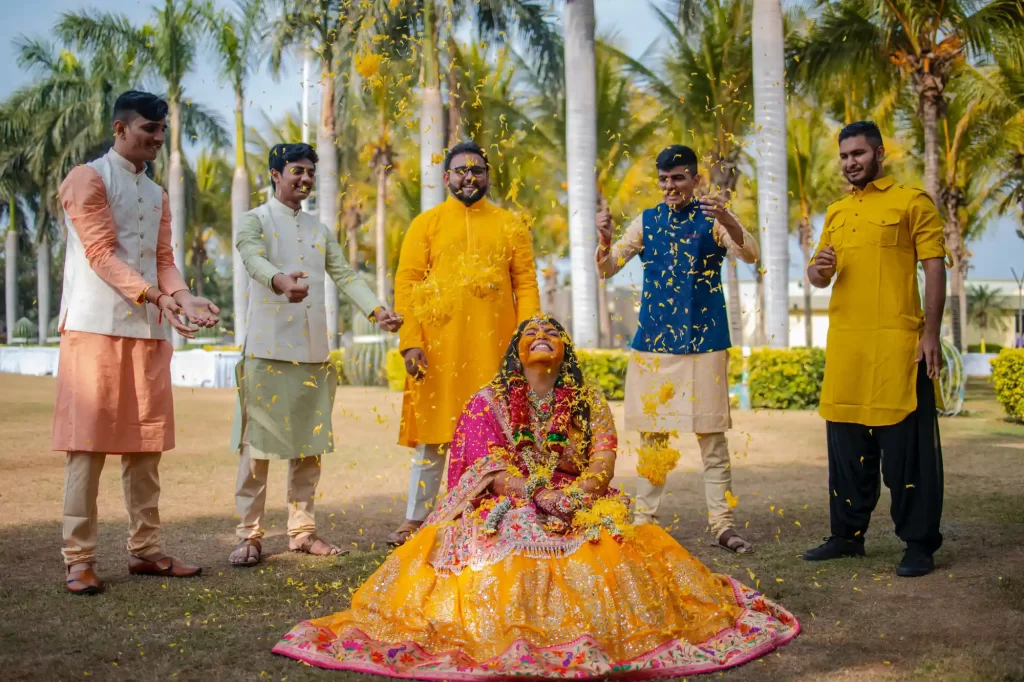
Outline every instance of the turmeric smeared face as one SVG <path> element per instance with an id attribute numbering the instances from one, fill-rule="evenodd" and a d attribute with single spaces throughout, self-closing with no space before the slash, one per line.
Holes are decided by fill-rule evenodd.
<path id="1" fill-rule="evenodd" d="M 524 367 L 542 368 L 546 367 L 554 369 L 560 366 L 565 356 L 565 344 L 560 332 L 547 320 L 534 320 L 529 323 L 524 330 L 518 346 L 519 356 Z"/>

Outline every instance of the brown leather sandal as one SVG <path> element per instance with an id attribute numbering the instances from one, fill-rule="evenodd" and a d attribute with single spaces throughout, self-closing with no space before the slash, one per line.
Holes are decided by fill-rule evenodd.
<path id="1" fill-rule="evenodd" d="M 258 565 L 262 560 L 262 546 L 260 540 L 255 538 L 249 538 L 239 542 L 229 556 L 229 561 L 233 567 L 252 567 Z"/>
<path id="2" fill-rule="evenodd" d="M 388 536 L 386 540 L 389 545 L 393 547 L 397 547 L 406 543 L 412 535 L 420 529 L 422 522 L 406 520 L 393 532 Z"/>
<path id="3" fill-rule="evenodd" d="M 72 594 L 85 596 L 99 594 L 102 590 L 102 584 L 94 569 L 93 564 L 87 563 L 80 563 L 66 567 L 66 590 Z"/>
<path id="4" fill-rule="evenodd" d="M 185 564 L 167 555 L 162 555 L 146 558 L 129 555 L 129 573 L 133 575 L 141 575 L 180 578 L 198 577 L 202 572 L 202 568 Z"/>
<path id="5" fill-rule="evenodd" d="M 732 529 L 727 529 L 720 534 L 716 540 L 715 545 L 719 547 L 738 554 L 745 554 L 754 552 L 753 544 L 743 538 Z"/>
<path id="6" fill-rule="evenodd" d="M 309 554 L 315 556 L 344 556 L 350 552 L 318 537 L 316 534 L 310 533 L 305 535 L 294 538 L 289 542 L 289 550 L 292 552 Z"/>

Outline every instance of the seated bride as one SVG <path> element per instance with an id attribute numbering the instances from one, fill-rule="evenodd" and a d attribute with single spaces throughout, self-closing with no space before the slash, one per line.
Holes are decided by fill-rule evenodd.
<path id="1" fill-rule="evenodd" d="M 349 610 L 298 624 L 273 651 L 320 667 L 412 679 L 443 680 L 514 676 L 575 679 L 675 677 L 725 669 L 759 657 L 796 637 L 800 626 L 789 612 L 729 577 L 712 573 L 657 525 L 632 526 L 628 498 L 610 486 L 618 441 L 607 402 L 584 379 L 573 346 L 562 326 L 550 317 L 537 317 L 519 326 L 495 379 L 469 401 L 457 425 L 449 461 L 448 492 L 414 537 L 397 549 L 355 593 Z"/>

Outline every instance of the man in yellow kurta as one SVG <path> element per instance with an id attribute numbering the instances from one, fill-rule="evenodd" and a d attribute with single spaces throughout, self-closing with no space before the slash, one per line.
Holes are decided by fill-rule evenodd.
<path id="1" fill-rule="evenodd" d="M 925 575 L 934 569 L 933 553 L 942 545 L 940 522 L 943 492 L 942 461 L 933 381 L 938 378 L 941 367 L 940 329 L 945 299 L 943 222 L 926 192 L 899 184 L 882 172 L 884 149 L 878 128 L 868 121 L 848 125 L 838 136 L 842 171 L 855 190 L 829 207 L 816 255 L 807 272 L 811 284 L 822 289 L 832 283 L 825 373 L 819 412 L 827 421 L 831 536 L 824 544 L 803 554 L 805 561 L 864 555 L 864 535 L 880 493 L 880 476 L 890 490 L 895 532 L 908 546 L 896 574 L 905 577 Z M 925 311 L 921 309 L 916 263 L 921 262 L 925 273 Z"/>
<path id="2" fill-rule="evenodd" d="M 411 224 L 403 241 L 395 283 L 395 309 L 405 320 L 400 335 L 400 347 L 408 373 L 399 443 L 418 450 L 414 456 L 405 522 L 387 539 L 393 545 L 403 544 L 427 516 L 429 503 L 436 497 L 444 470 L 445 451 L 465 402 L 492 378 L 518 324 L 539 312 L 539 295 L 531 235 L 523 221 L 514 214 L 490 203 L 486 198 L 489 182 L 489 170 L 485 152 L 473 142 L 455 145 L 445 157 L 444 170 L 450 196 L 443 204 L 418 216 Z"/>

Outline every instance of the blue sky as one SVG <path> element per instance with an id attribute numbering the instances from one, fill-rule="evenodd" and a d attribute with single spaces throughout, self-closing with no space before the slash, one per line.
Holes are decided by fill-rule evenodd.
<path id="1" fill-rule="evenodd" d="M 29 81 L 30 76 L 16 67 L 14 41 L 20 35 L 43 39 L 51 36 L 51 28 L 62 13 L 90 8 L 106 12 L 122 12 L 137 24 L 147 20 L 152 14 L 152 0 L 36 0 L 30 3 L 19 0 L 0 0 L 0 52 L 11 67 L 0 71 L 0 99 Z M 616 35 L 624 48 L 636 56 L 642 54 L 658 37 L 660 27 L 649 2 L 642 0 L 595 0 L 599 33 Z M 992 222 L 983 237 L 971 245 L 973 268 L 970 277 L 982 279 L 1011 279 L 1010 268 L 1015 267 L 1019 275 L 1024 268 L 1024 242 L 1015 235 L 1016 220 L 1007 218 Z M 285 63 L 280 78 L 275 81 L 266 68 L 253 79 L 248 89 L 247 121 L 257 121 L 261 110 L 271 113 L 297 110 L 301 97 L 301 67 L 294 59 Z M 226 123 L 230 123 L 233 104 L 232 92 L 219 80 L 215 61 L 205 56 L 200 60 L 201 68 L 185 82 L 186 94 L 221 114 Z M 215 0 L 216 4 L 227 5 L 226 0 Z M 799 253 L 794 241 L 794 255 Z M 316 111 L 315 100 L 310 106 Z"/>

